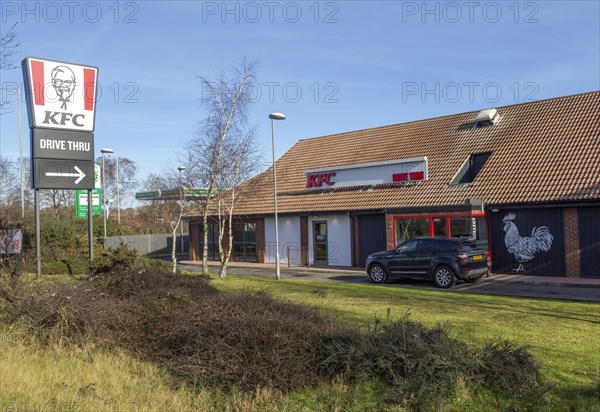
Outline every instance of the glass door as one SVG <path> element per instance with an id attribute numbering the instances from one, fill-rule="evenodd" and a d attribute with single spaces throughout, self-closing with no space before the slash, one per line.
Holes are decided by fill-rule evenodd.
<path id="1" fill-rule="evenodd" d="M 327 265 L 328 261 L 328 252 L 327 229 L 327 222 L 313 222 L 313 233 L 314 255 L 314 265 Z"/>

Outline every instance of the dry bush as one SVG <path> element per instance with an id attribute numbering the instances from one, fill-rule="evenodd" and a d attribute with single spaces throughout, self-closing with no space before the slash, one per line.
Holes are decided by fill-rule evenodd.
<path id="1" fill-rule="evenodd" d="M 172 275 L 159 266 L 145 272 L 112 273 L 77 284 L 28 283 L 17 280 L 0 280 L 0 323 L 19 323 L 41 343 L 87 345 L 91 342 L 97 347 L 109 349 L 117 346 L 138 357 L 161 365 L 170 371 L 175 380 L 193 385 L 235 389 L 251 392 L 261 388 L 278 391 L 289 391 L 340 377 L 347 382 L 381 381 L 387 390 L 388 400 L 416 410 L 442 409 L 462 388 L 475 388 L 482 385 L 503 396 L 530 396 L 540 387 L 539 366 L 527 349 L 505 341 L 488 343 L 482 350 L 476 350 L 449 336 L 447 328 L 442 325 L 429 328 L 406 317 L 393 321 L 377 321 L 364 331 L 354 328 L 338 326 L 305 307 L 278 301 L 263 293 L 249 292 L 234 294 L 219 291 L 210 285 L 207 277 Z"/>
<path id="2" fill-rule="evenodd" d="M 515 396 L 528 394 L 540 388 L 542 384 L 542 380 L 540 372 L 540 364 L 528 350 L 526 346 L 519 346 L 508 340 L 498 340 L 486 343 L 480 352 L 481 364 L 479 370 L 482 380 L 486 386 L 496 391 L 509 395 Z"/>
<path id="3" fill-rule="evenodd" d="M 448 336 L 447 328 L 441 324 L 430 329 L 419 323 L 410 321 L 406 315 L 397 321 L 377 322 L 364 333 L 353 331 L 345 331 L 342 335 L 330 338 L 325 343 L 323 349 L 323 372 L 328 376 L 340 375 L 352 381 L 362 381 L 369 378 L 380 379 L 390 387 L 389 395 L 391 402 L 408 404 L 414 408 L 439 406 L 456 393 L 460 386 L 471 379 L 474 374 L 475 360 L 467 345 Z"/>
<path id="4" fill-rule="evenodd" d="M 316 368 L 319 344 L 323 333 L 334 325 L 317 316 L 312 310 L 299 306 L 276 301 L 264 293 L 249 293 L 235 294 L 219 292 L 207 283 L 207 278 L 196 276 L 171 275 L 156 271 L 97 277 L 93 281 L 76 284 L 36 285 L 36 291 L 22 283 L 0 286 L 0 309 L 6 310 L 6 321 L 23 323 L 43 343 L 84 345 L 91 341 L 97 346 L 110 348 L 116 345 L 143 359 L 156 362 L 168 368 L 176 378 L 194 384 L 254 390 L 258 387 L 267 387 L 279 390 L 288 390 L 315 383 L 318 379 Z"/>

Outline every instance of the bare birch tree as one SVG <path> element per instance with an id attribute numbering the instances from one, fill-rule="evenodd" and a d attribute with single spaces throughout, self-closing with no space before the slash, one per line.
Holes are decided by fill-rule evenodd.
<path id="1" fill-rule="evenodd" d="M 4 33 L 0 33 L 0 71 L 14 70 L 18 67 L 13 58 L 17 51 L 20 44 L 17 40 L 17 34 L 15 30 L 17 23 L 15 23 Z M 0 90 L 0 115 L 9 112 L 9 107 L 13 101 L 8 97 L 14 90 L 15 94 L 17 86 L 15 85 L 13 91 Z"/>
<path id="2" fill-rule="evenodd" d="M 243 182 L 255 174 L 260 169 L 260 163 L 255 141 L 255 127 L 241 136 L 233 136 L 224 144 L 221 164 L 215 185 L 219 194 L 217 198 L 218 205 L 219 243 L 219 251 L 220 263 L 219 276 L 223 279 L 226 275 L 227 265 L 230 259 L 233 247 L 233 217 L 234 209 L 240 197 L 244 193 L 244 188 L 240 186 Z M 227 241 L 222 241 L 227 234 Z"/>
<path id="3" fill-rule="evenodd" d="M 224 156 L 223 149 L 230 135 L 244 135 L 247 131 L 247 114 L 253 97 L 251 86 L 255 79 L 256 62 L 243 61 L 238 67 L 233 67 L 229 70 L 220 72 L 215 80 L 198 75 L 202 90 L 202 103 L 208 111 L 206 117 L 200 124 L 200 129 L 196 137 L 189 141 L 186 150 L 188 154 L 190 163 L 196 167 L 197 181 L 202 182 L 208 190 L 208 195 L 206 200 L 201 206 L 203 233 L 202 272 L 206 273 L 208 269 L 208 219 L 210 208 L 212 204 L 212 195 L 215 191 Z"/>

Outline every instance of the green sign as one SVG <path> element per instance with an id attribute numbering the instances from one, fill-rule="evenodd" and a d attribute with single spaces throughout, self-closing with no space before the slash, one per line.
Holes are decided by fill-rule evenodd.
<path id="1" fill-rule="evenodd" d="M 87 218 L 88 212 L 88 199 L 87 190 L 76 190 L 75 193 L 76 217 L 79 218 Z M 102 193 L 101 189 L 92 189 L 92 211 L 93 215 L 102 215 Z"/>
<path id="2" fill-rule="evenodd" d="M 102 215 L 102 193 L 100 177 L 100 168 L 98 165 L 94 165 L 94 173 L 95 189 L 92 189 L 92 211 L 93 215 Z M 86 218 L 88 214 L 88 201 L 87 190 L 75 190 L 75 195 L 76 217 L 79 218 Z"/>

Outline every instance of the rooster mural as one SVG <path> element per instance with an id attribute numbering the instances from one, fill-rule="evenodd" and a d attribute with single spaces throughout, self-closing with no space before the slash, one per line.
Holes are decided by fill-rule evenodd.
<path id="1" fill-rule="evenodd" d="M 530 237 L 524 237 L 520 236 L 518 228 L 513 221 L 515 217 L 514 213 L 509 213 L 503 218 L 505 235 L 505 245 L 509 253 L 512 254 L 519 263 L 518 268 L 512 270 L 515 272 L 524 272 L 523 263 L 531 261 L 539 251 L 547 252 L 552 248 L 553 236 L 548 227 L 544 226 L 538 227 L 534 227 Z"/>

